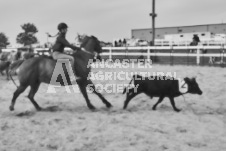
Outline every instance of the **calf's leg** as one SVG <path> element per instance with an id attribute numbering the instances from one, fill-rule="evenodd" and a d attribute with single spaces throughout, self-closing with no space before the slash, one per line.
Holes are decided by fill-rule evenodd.
<path id="1" fill-rule="evenodd" d="M 175 106 L 175 102 L 173 97 L 169 97 L 171 104 L 174 110 L 174 111 L 178 112 L 182 111 Z"/>
<path id="2" fill-rule="evenodd" d="M 156 110 L 157 105 L 163 101 L 164 97 L 165 96 L 160 96 L 160 97 L 156 104 L 153 105 L 152 109 L 155 110 Z"/>

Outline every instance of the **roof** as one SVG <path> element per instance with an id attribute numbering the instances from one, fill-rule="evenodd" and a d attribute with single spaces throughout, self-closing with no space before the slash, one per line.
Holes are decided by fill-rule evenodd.
<path id="1" fill-rule="evenodd" d="M 183 26 L 179 26 L 165 27 L 156 27 L 156 29 L 170 28 L 176 28 L 189 27 L 193 27 L 197 26 L 195 27 L 200 26 L 208 26 L 221 25 L 225 25 L 226 27 L 226 23 L 221 23 L 219 24 L 209 24 L 195 25 L 191 25 Z M 134 30 L 152 30 L 152 28 L 141 28 L 139 29 L 131 29 Z"/>

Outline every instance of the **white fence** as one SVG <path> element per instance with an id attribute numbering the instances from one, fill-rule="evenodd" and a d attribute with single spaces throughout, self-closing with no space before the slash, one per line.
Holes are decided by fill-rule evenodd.
<path id="1" fill-rule="evenodd" d="M 160 46 L 189 46 L 192 41 L 190 40 L 176 40 L 172 41 L 174 40 L 171 41 L 162 39 L 156 39 L 155 41 L 155 45 Z M 200 43 L 201 45 L 210 46 L 222 46 L 226 44 L 226 41 L 224 40 L 208 39 L 202 39 Z"/>
<path id="2" fill-rule="evenodd" d="M 180 39 L 182 40 L 176 39 L 172 40 L 162 39 L 155 39 L 155 46 L 190 46 L 190 44 L 192 41 L 192 39 Z M 226 45 L 226 39 L 209 38 L 202 38 L 200 43 L 199 43 L 200 45 L 209 46 L 221 46 Z M 144 46 L 149 46 L 149 43 L 146 41 L 139 41 L 139 39 L 130 39 L 129 41 L 128 39 L 126 46 L 127 44 L 127 47 Z"/>
<path id="3" fill-rule="evenodd" d="M 143 56 L 147 57 L 147 60 L 152 61 L 150 60 L 151 56 L 159 56 L 178 57 L 196 57 L 196 64 L 199 65 L 200 63 L 200 58 L 203 57 L 207 57 L 211 58 L 212 57 L 216 57 L 220 58 L 222 64 L 225 57 L 226 58 L 225 54 L 225 50 L 226 46 L 224 45 L 210 46 L 206 46 L 201 45 L 197 46 L 153 46 L 133 47 L 102 47 L 103 50 L 107 51 L 100 54 L 101 56 L 105 56 L 111 60 L 112 60 L 113 56 L 135 56 L 140 57 L 138 56 Z M 35 48 L 34 51 L 35 53 L 48 55 L 49 48 Z M 181 50 L 196 50 L 196 53 L 183 53 L 177 52 Z M 202 50 L 214 50 L 218 51 L 214 53 L 202 53 L 201 49 Z M 9 51 L 16 50 L 14 49 L 3 49 L 4 51 L 8 50 Z M 69 51 L 71 49 L 67 47 L 65 51 Z M 168 53 L 164 52 L 160 52 L 164 50 L 164 51 L 168 51 Z M 176 53 L 172 51 L 174 50 L 178 50 Z M 142 52 L 136 52 L 140 50 L 142 50 Z"/>
<path id="4" fill-rule="evenodd" d="M 224 57 L 225 48 L 224 50 L 224 45 L 220 46 L 173 46 L 156 46 L 138 47 L 103 47 L 102 49 L 106 51 L 106 50 L 109 52 L 105 52 L 100 55 L 103 56 L 107 56 L 111 61 L 113 56 L 136 56 L 138 57 L 142 55 L 148 57 L 146 58 L 150 61 L 151 56 L 163 56 L 178 57 L 182 56 L 187 57 L 196 57 L 196 64 L 199 65 L 200 63 L 200 57 L 220 57 L 222 61 L 225 56 Z M 196 53 L 173 53 L 173 50 L 196 50 Z M 201 50 L 221 50 L 221 52 L 215 53 L 205 53 L 207 54 L 201 53 Z M 132 52 L 139 50 L 146 50 L 146 52 Z M 170 52 L 168 53 L 164 53 L 160 52 L 163 50 L 167 50 Z M 154 51 L 153 53 L 151 50 L 158 50 L 159 52 Z M 113 50 L 118 52 L 112 52 Z M 121 51 L 124 50 L 123 52 Z"/>

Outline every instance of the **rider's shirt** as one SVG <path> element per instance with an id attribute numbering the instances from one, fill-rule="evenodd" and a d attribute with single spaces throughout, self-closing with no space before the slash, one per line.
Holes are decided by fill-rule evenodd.
<path id="1" fill-rule="evenodd" d="M 70 49 L 76 50 L 79 48 L 69 43 L 65 38 L 65 34 L 60 34 L 57 38 L 55 44 L 53 46 L 53 51 L 57 51 L 63 53 L 64 52 L 64 48 L 67 47 L 72 48 Z"/>

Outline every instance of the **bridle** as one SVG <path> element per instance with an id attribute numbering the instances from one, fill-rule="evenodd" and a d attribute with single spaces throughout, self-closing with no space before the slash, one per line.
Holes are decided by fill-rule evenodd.
<path id="1" fill-rule="evenodd" d="M 88 51 L 83 47 L 80 46 L 80 50 L 86 53 L 93 55 L 95 57 L 99 54 L 96 52 L 92 52 Z M 79 39 L 79 37 L 76 37 L 76 39 Z"/>
<path id="2" fill-rule="evenodd" d="M 84 52 L 85 53 L 92 55 L 94 58 L 98 56 L 98 53 L 97 52 L 93 52 L 93 53 L 86 50 L 85 48 L 81 47 L 80 46 L 80 50 Z M 76 50 L 76 52 L 77 52 L 77 51 Z"/>

